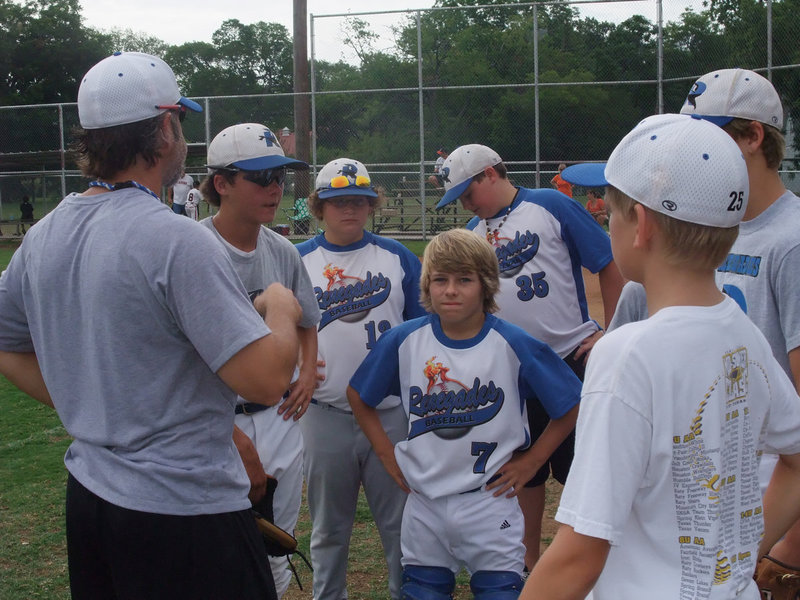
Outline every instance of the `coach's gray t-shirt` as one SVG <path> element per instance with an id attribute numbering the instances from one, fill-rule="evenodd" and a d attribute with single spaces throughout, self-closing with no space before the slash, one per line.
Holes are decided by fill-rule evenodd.
<path id="1" fill-rule="evenodd" d="M 208 230 L 176 214 L 148 194 L 133 188 L 91 196 L 71 195 L 29 231 L 0 280 L 0 351 L 36 351 L 44 378 L 62 422 L 74 441 L 64 457 L 68 470 L 86 488 L 115 505 L 139 511 L 179 515 L 219 513 L 249 508 L 249 482 L 232 439 L 235 393 L 215 374 L 236 352 L 270 332 L 253 307 L 223 248 Z"/>
<path id="2" fill-rule="evenodd" d="M 250 252 L 243 251 L 230 244 L 215 228 L 212 217 L 208 217 L 199 223 L 212 231 L 226 248 L 237 272 L 251 298 L 260 293 L 272 283 L 278 282 L 291 290 L 301 306 L 303 315 L 297 326 L 307 329 L 318 324 L 320 320 L 320 312 L 309 276 L 296 248 L 289 240 L 273 231 L 262 226 L 259 233 L 256 249 Z"/>

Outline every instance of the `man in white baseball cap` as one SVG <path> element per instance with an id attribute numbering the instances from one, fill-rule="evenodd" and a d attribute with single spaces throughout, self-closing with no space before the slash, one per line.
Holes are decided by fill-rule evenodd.
<path id="1" fill-rule="evenodd" d="M 723 69 L 703 75 L 693 84 L 681 109 L 682 113 L 698 115 L 722 127 L 737 142 L 747 162 L 750 185 L 750 201 L 737 239 L 728 257 L 718 269 L 717 282 L 724 290 L 738 300 L 749 316 L 767 338 L 778 361 L 800 390 L 800 302 L 795 283 L 800 266 L 800 203 L 797 196 L 785 188 L 779 172 L 786 145 L 780 129 L 784 126 L 781 98 L 770 81 L 753 71 L 742 69 Z M 778 600 L 796 597 L 800 575 L 800 523 L 792 528 L 759 565 L 758 581 L 762 592 Z M 776 459 L 773 454 L 762 459 L 761 487 L 768 483 Z"/>
<path id="2" fill-rule="evenodd" d="M 82 79 L 77 101 L 82 129 L 77 142 L 78 164 L 91 181 L 86 192 L 71 194 L 30 230 L 0 280 L 0 371 L 35 399 L 55 408 L 73 441 L 64 459 L 67 468 L 66 523 L 71 597 L 77 600 L 104 598 L 228 598 L 276 598 L 263 544 L 250 512 L 250 483 L 233 442 L 233 410 L 237 394 L 253 403 L 274 404 L 288 386 L 298 353 L 296 326 L 301 311 L 290 291 L 276 284 L 255 299 L 255 309 L 218 240 L 199 224 L 175 215 L 159 198 L 160 189 L 175 182 L 181 173 L 187 149 L 180 124 L 186 112 L 201 108 L 181 95 L 171 69 L 159 58 L 139 53 L 117 53 L 96 64 Z M 203 257 L 201 268 L 185 258 L 187 249 Z"/>
<path id="3" fill-rule="evenodd" d="M 460 199 L 462 206 L 476 215 L 466 226 L 482 235 L 494 246 L 500 269 L 500 289 L 496 299 L 500 308 L 498 316 L 524 329 L 527 333 L 551 346 L 582 381 L 587 350 L 602 333 L 602 327 L 588 314 L 582 267 L 598 274 L 607 323 L 613 314 L 623 281 L 614 262 L 607 234 L 581 205 L 554 189 L 530 189 L 516 186 L 509 180 L 506 166 L 496 151 L 484 145 L 468 144 L 455 149 L 445 161 L 441 170 L 446 191 L 437 209 Z M 525 518 L 526 569 L 532 568 L 538 558 L 545 496 L 545 482 L 551 476 L 564 484 L 571 464 L 574 437 L 572 433 L 552 456 L 545 461 L 518 495 Z M 538 399 L 531 398 L 528 409 L 532 439 L 539 438 L 550 419 Z"/>
<path id="4" fill-rule="evenodd" d="M 300 303 L 302 316 L 297 328 L 301 350 L 301 366 L 286 394 L 272 406 L 248 402 L 240 398 L 235 408 L 235 440 L 254 487 L 262 485 L 268 474 L 278 482 L 273 496 L 264 499 L 276 525 L 289 533 L 294 531 L 300 510 L 303 479 L 303 437 L 298 420 L 305 414 L 317 381 L 317 329 L 320 313 L 309 276 L 296 248 L 288 239 L 261 225 L 273 222 L 283 195 L 287 169 L 308 169 L 307 163 L 285 156 L 276 136 L 264 124 L 244 123 L 231 126 L 218 133 L 210 143 L 207 154 L 208 176 L 202 183 L 202 193 L 211 205 L 218 207 L 218 213 L 200 222 L 214 233 L 229 254 L 235 270 L 251 297 L 255 297 L 273 282 L 278 282 L 291 290 Z M 286 555 L 269 558 L 278 597 L 282 597 L 292 580 Z"/>
<path id="5" fill-rule="evenodd" d="M 736 239 L 739 223 L 748 209 L 748 176 L 746 162 L 738 145 L 720 128 L 700 118 L 671 114 L 646 117 L 617 145 L 606 164 L 565 168 L 564 179 L 589 187 L 608 184 L 606 199 L 611 209 L 610 232 L 615 259 L 624 276 L 645 286 L 650 318 L 615 329 L 598 341 L 589 359 L 578 420 L 574 462 L 555 517 L 563 524 L 527 581 L 520 600 L 583 598 L 591 591 L 594 600 L 649 598 L 655 600 L 672 600 L 687 594 L 692 597 L 758 598 L 753 575 L 759 553 L 779 538 L 800 510 L 800 399 L 763 336 L 735 302 L 717 287 L 714 273 Z M 762 502 L 757 475 L 761 451 L 782 455 L 775 482 Z"/>

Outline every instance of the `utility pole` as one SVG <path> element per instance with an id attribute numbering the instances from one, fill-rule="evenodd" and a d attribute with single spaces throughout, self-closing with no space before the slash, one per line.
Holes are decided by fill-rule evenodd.
<path id="1" fill-rule="evenodd" d="M 307 0 L 293 0 L 293 22 L 294 26 L 293 47 L 294 111 L 294 121 L 296 158 L 310 163 L 310 89 L 308 55 L 307 14 Z M 295 198 L 307 198 L 310 192 L 309 175 L 308 171 L 295 171 Z"/>

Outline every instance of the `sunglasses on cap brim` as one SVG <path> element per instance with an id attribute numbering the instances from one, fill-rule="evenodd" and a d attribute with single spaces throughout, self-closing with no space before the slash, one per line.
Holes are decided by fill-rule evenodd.
<path id="1" fill-rule="evenodd" d="M 370 178 L 362 175 L 357 175 L 355 178 L 355 182 L 353 183 L 350 178 L 344 175 L 340 175 L 332 178 L 328 186 L 331 189 L 340 189 L 352 186 L 367 188 L 371 186 L 371 182 Z"/>

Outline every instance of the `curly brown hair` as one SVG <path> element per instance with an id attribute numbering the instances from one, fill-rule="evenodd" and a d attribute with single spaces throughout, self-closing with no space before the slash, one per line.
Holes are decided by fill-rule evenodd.
<path id="1" fill-rule="evenodd" d="M 160 132 L 163 121 L 169 113 L 165 112 L 154 117 L 140 121 L 107 128 L 85 130 L 79 127 L 74 130 L 75 141 L 71 150 L 83 175 L 89 178 L 108 179 L 131 166 L 140 157 L 152 168 L 160 158 L 163 144 Z M 176 137 L 181 135 L 179 119 L 171 119 L 171 126 Z"/>

